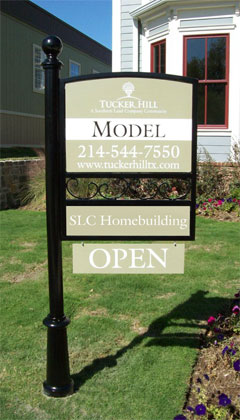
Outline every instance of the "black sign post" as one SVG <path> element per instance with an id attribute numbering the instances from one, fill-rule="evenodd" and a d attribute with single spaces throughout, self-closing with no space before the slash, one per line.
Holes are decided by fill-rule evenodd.
<path id="1" fill-rule="evenodd" d="M 61 240 L 137 240 L 146 241 L 173 240 L 195 240 L 196 165 L 197 101 L 197 80 L 179 76 L 145 73 L 120 73 L 98 74 L 59 80 L 59 73 L 62 63 L 57 59 L 63 47 L 61 40 L 55 36 L 50 36 L 43 40 L 43 50 L 47 57 L 43 64 L 45 72 L 45 109 L 46 195 L 49 285 L 50 312 L 43 322 L 48 328 L 47 351 L 47 378 L 44 384 L 44 392 L 50 397 L 64 397 L 73 393 L 74 385 L 70 376 L 66 327 L 70 321 L 64 314 Z M 115 215 L 125 217 L 130 213 L 135 227 L 138 220 L 153 216 L 156 229 L 150 231 L 133 227 L 130 235 L 125 231 L 102 229 L 97 220 Z M 87 171 L 88 159 L 108 157 L 104 164 L 112 166 L 115 156 L 122 153 L 127 166 L 132 168 L 132 153 L 137 158 L 134 163 L 139 170 L 125 171 Z M 79 186 L 82 178 L 92 178 L 99 179 L 99 183 L 89 182 L 93 193 L 86 197 L 71 189 Z M 179 162 L 174 171 L 163 171 L 157 158 L 171 155 L 173 161 L 179 158 Z M 123 184 L 123 191 L 112 196 L 107 195 L 108 183 L 101 178 L 114 178 L 117 185 Z M 182 183 L 186 184 L 184 192 L 175 198 L 170 196 L 171 182 L 174 178 Z M 161 218 L 171 225 L 172 220 L 182 220 L 185 225 L 171 231 L 165 230 L 159 225 Z M 147 178 L 151 180 L 148 194 L 144 196 L 138 194 L 135 185 Z M 153 171 L 142 167 L 150 150 L 154 150 L 150 167 Z M 75 228 L 76 220 L 80 226 L 83 216 L 90 218 L 89 228 Z M 124 124 L 125 117 L 130 131 L 129 137 L 117 143 L 127 129 Z M 113 131 L 116 138 L 110 139 L 111 124 L 115 121 L 116 125 Z M 116 106 L 120 107 L 123 117 L 115 116 Z M 113 115 L 106 122 L 105 118 L 111 106 Z M 76 165 L 76 158 L 79 162 L 85 169 L 80 171 Z M 165 160 L 164 168 L 172 167 L 170 161 Z M 143 117 L 132 117 L 132 110 Z M 149 92 L 153 92 L 155 100 L 149 99 Z M 140 136 L 140 130 L 146 133 L 139 139 L 132 139 Z M 125 200 L 130 192 L 133 199 Z M 94 219 L 96 223 L 96 229 L 91 227 Z M 136 88 L 138 97 L 132 95 Z M 161 133 L 161 125 L 166 128 Z M 96 133 L 101 137 L 96 141 Z M 131 151 L 126 148 L 131 143 Z M 121 90 L 126 94 L 122 98 Z M 100 163 L 95 161 L 97 169 Z M 140 154 L 143 158 L 136 160 Z M 93 149 L 97 145 L 100 149 Z"/>
<path id="2" fill-rule="evenodd" d="M 48 396 L 59 397 L 63 397 L 73 393 L 73 382 L 70 376 L 66 328 L 70 321 L 64 314 L 63 295 L 62 268 L 62 258 L 60 228 L 60 179 L 59 175 L 60 167 L 59 132 L 59 120 L 58 116 L 59 104 L 59 71 L 62 64 L 57 57 L 62 49 L 62 43 L 60 39 L 54 36 L 50 36 L 43 41 L 42 47 L 47 57 L 43 64 L 45 72 L 45 141 L 46 163 L 46 198 L 47 220 L 48 260 L 50 313 L 43 321 L 48 328 L 47 349 L 47 378 L 44 384 L 44 391 Z"/>

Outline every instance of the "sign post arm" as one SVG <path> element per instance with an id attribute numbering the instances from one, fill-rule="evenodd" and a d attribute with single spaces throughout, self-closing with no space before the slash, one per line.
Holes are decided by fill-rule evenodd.
<path id="1" fill-rule="evenodd" d="M 64 397 L 73 393 L 73 382 L 70 376 L 67 339 L 67 333 L 66 328 L 70 321 L 64 314 L 63 301 L 62 256 L 60 230 L 60 162 L 59 127 L 59 73 L 62 63 L 58 60 L 58 56 L 62 49 L 62 42 L 57 36 L 49 36 L 43 40 L 42 46 L 43 50 L 47 57 L 43 63 L 43 67 L 45 71 L 45 144 L 46 166 L 46 197 L 47 219 L 48 259 L 50 312 L 43 322 L 48 328 L 47 345 L 47 378 L 43 385 L 44 393 L 53 397 Z"/>

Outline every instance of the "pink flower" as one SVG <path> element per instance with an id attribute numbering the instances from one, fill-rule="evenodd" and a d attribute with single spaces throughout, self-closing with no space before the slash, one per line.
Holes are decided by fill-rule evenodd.
<path id="1" fill-rule="evenodd" d="M 203 207 L 204 212 L 206 209 L 206 207 Z"/>
<path id="2" fill-rule="evenodd" d="M 240 310 L 239 306 L 235 305 L 232 310 L 232 312 L 236 315 L 238 315 L 240 311 Z"/>
<path id="3" fill-rule="evenodd" d="M 208 202 L 212 202 L 213 200 L 214 199 L 210 198 L 209 197 Z"/>
<path id="4" fill-rule="evenodd" d="M 218 200 L 218 205 L 221 206 L 222 204 L 222 200 Z"/>
<path id="5" fill-rule="evenodd" d="M 216 318 L 212 316 L 210 316 L 208 320 L 208 324 L 210 325 L 214 323 L 216 320 Z"/>
<path id="6" fill-rule="evenodd" d="M 235 198 L 234 197 L 233 202 L 236 202 L 238 200 Z"/>

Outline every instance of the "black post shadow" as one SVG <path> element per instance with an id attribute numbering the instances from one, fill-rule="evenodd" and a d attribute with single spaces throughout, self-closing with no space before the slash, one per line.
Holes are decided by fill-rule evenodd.
<path id="1" fill-rule="evenodd" d="M 149 326 L 146 332 L 135 337 L 128 345 L 117 351 L 115 355 L 105 357 L 96 359 L 89 365 L 85 367 L 79 372 L 70 376 L 74 381 L 74 391 L 76 392 L 90 379 L 99 372 L 106 368 L 110 368 L 117 365 L 117 360 L 121 357 L 128 351 L 141 344 L 146 339 L 153 338 L 144 345 L 148 347 L 153 346 L 173 347 L 178 346 L 194 348 L 199 348 L 200 338 L 199 329 L 200 325 L 200 321 L 207 321 L 208 317 L 215 314 L 217 310 L 222 310 L 230 305 L 231 300 L 223 298 L 206 298 L 208 292 L 200 290 L 191 296 L 188 300 L 174 308 L 171 312 L 153 321 Z M 193 328 L 193 334 L 186 333 L 163 334 L 164 329 L 172 325 L 176 325 L 184 327 Z M 186 323 L 180 323 L 176 321 L 186 319 Z M 207 322 L 204 328 L 207 329 Z"/>

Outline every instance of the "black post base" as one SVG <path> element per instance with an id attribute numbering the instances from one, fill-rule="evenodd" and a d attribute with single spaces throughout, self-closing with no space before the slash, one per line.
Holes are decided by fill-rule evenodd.
<path id="1" fill-rule="evenodd" d="M 43 389 L 45 394 L 52 397 L 65 397 L 72 394 L 74 390 L 74 383 L 70 376 L 68 352 L 67 337 L 67 333 L 66 328 L 70 321 L 64 316 L 60 319 L 53 318 L 49 315 L 43 322 L 48 327 L 47 346 L 47 378 L 43 385 Z"/>
<path id="2" fill-rule="evenodd" d="M 44 394 L 50 397 L 54 397 L 58 398 L 65 397 L 72 395 L 74 391 L 74 384 L 73 380 L 69 380 L 72 381 L 68 384 L 64 386 L 56 387 L 50 385 L 45 381 L 44 380 L 43 386 L 43 390 Z"/>

